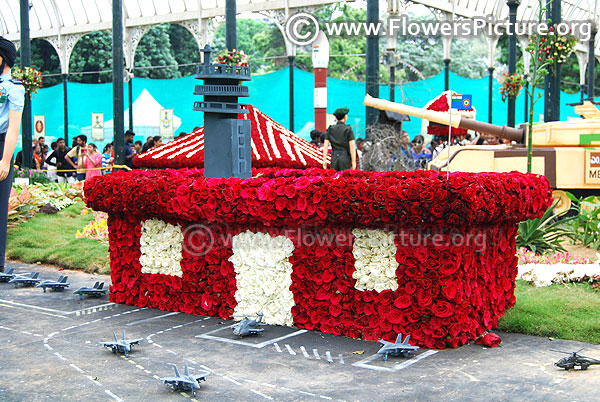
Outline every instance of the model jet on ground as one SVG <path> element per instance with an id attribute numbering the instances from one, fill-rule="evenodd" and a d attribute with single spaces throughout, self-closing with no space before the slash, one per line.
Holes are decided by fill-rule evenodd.
<path id="1" fill-rule="evenodd" d="M 416 346 L 409 345 L 410 335 L 407 335 L 403 342 L 402 340 L 402 333 L 399 333 L 395 343 L 393 343 L 383 340 L 377 341 L 384 346 L 376 353 L 384 355 L 384 361 L 387 361 L 388 355 L 408 357 L 409 353 L 412 353 L 420 348 Z"/>
<path id="2" fill-rule="evenodd" d="M 8 282 L 10 283 L 14 283 L 16 288 L 19 284 L 25 285 L 23 286 L 33 286 L 40 282 L 41 281 L 37 278 L 39 277 L 39 272 L 32 272 L 27 276 L 20 275 L 16 275 Z"/>
<path id="3" fill-rule="evenodd" d="M 7 282 L 14 278 L 15 277 L 14 270 L 11 266 L 10 268 L 5 268 L 7 269 L 3 272 L 0 272 L 0 282 Z"/>
<path id="4" fill-rule="evenodd" d="M 200 381 L 206 381 L 206 377 L 210 374 L 208 371 L 203 371 L 198 374 L 194 375 L 190 375 L 189 368 L 187 364 L 185 364 L 184 376 L 183 374 L 182 376 L 178 370 L 176 365 L 173 365 L 175 373 L 175 377 L 164 377 L 159 379 L 165 383 L 165 384 L 170 386 L 176 391 L 191 391 L 192 397 L 195 396 L 195 392 L 200 389 Z"/>
<path id="5" fill-rule="evenodd" d="M 100 342 L 101 345 L 112 350 L 113 353 L 124 353 L 127 358 L 131 350 L 134 345 L 138 345 L 144 338 L 134 339 L 126 339 L 125 335 L 125 331 L 123 329 L 123 339 L 121 340 L 118 339 L 115 332 L 113 330 L 114 341 L 106 342 Z"/>
<path id="6" fill-rule="evenodd" d="M 61 275 L 57 280 L 57 281 L 46 280 L 35 287 L 42 288 L 44 292 L 46 292 L 46 288 L 50 288 L 51 290 L 58 291 L 62 291 L 66 288 L 70 286 L 71 285 L 67 282 L 68 276 Z"/>
<path id="7" fill-rule="evenodd" d="M 103 288 L 104 284 L 104 282 L 96 282 L 92 288 L 84 286 L 85 287 L 81 287 L 72 293 L 77 294 L 81 297 L 79 298 L 82 299 L 84 295 L 87 295 L 93 297 L 99 297 L 105 295 L 108 291 L 110 289 L 105 289 Z"/>
<path id="8" fill-rule="evenodd" d="M 239 336 L 240 338 L 246 336 L 251 335 L 255 335 L 265 330 L 257 327 L 267 325 L 261 322 L 264 315 L 261 313 L 257 313 L 255 316 L 259 318 L 255 320 L 250 318 L 248 315 L 244 315 L 242 320 L 238 323 L 233 326 L 233 334 Z"/>

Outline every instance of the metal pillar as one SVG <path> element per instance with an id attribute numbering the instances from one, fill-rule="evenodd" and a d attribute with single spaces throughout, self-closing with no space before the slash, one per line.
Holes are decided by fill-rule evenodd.
<path id="1" fill-rule="evenodd" d="M 124 103 L 123 85 L 124 77 L 123 50 L 123 13 L 122 0 L 113 0 L 113 25 L 112 29 L 113 37 L 113 109 L 114 131 L 114 152 L 116 165 L 124 165 L 125 161 L 124 117 L 124 113 L 123 109 Z"/>
<path id="2" fill-rule="evenodd" d="M 449 65 L 451 61 L 451 60 L 447 58 L 443 60 L 444 66 L 444 80 L 445 78 L 444 90 L 447 91 L 449 90 L 449 71 L 450 73 Z"/>
<path id="3" fill-rule="evenodd" d="M 390 100 L 391 102 L 395 102 L 395 66 L 392 64 L 390 67 L 390 77 L 389 81 L 390 95 Z"/>
<path id="4" fill-rule="evenodd" d="M 549 74 L 545 77 L 544 84 L 545 93 L 544 104 L 544 121 L 547 122 L 560 120 L 560 88 L 561 68 L 561 64 L 557 64 L 553 67 L 549 68 Z M 552 20 L 553 25 L 561 22 L 561 0 L 552 0 L 547 7 L 547 18 Z"/>
<path id="5" fill-rule="evenodd" d="M 132 82 L 133 78 L 133 74 L 129 75 L 128 87 L 128 91 L 129 115 L 128 113 L 129 121 L 129 130 L 134 131 L 133 114 L 133 102 L 132 98 L 133 94 Z"/>
<path id="6" fill-rule="evenodd" d="M 374 97 L 379 97 L 379 40 L 378 35 L 367 35 L 366 44 L 366 92 Z M 379 4 L 378 0 L 367 0 L 367 12 L 366 14 L 367 24 L 377 24 L 379 20 Z M 377 124 L 379 111 L 370 107 L 366 107 L 366 126 Z"/>
<path id="7" fill-rule="evenodd" d="M 528 118 L 528 108 L 529 104 L 528 93 L 528 82 L 527 80 L 528 76 L 526 72 L 523 76 L 524 82 L 524 123 L 527 123 L 529 119 Z"/>
<path id="8" fill-rule="evenodd" d="M 22 161 L 23 167 L 28 168 L 32 167 L 33 154 L 32 149 L 32 129 L 33 127 L 31 105 L 31 95 L 26 93 L 25 96 L 25 102 L 22 117 Z M 29 22 L 29 0 L 20 0 L 20 11 L 21 33 L 20 39 L 21 43 L 20 53 L 21 59 L 21 68 L 23 69 L 31 65 L 30 33 Z"/>
<path id="9" fill-rule="evenodd" d="M 68 90 L 67 92 L 68 84 L 67 86 L 68 80 L 68 74 L 63 74 L 63 92 L 64 114 L 64 136 L 65 144 L 69 144 L 68 139 L 69 141 L 69 135 L 68 114 Z"/>
<path id="10" fill-rule="evenodd" d="M 591 37 L 588 46 L 588 81 L 587 85 L 588 89 L 588 96 L 587 100 L 594 102 L 595 92 L 594 88 L 595 82 L 594 84 L 595 72 L 595 59 L 594 48 L 595 38 L 597 34 L 596 28 L 591 31 Z"/>
<path id="11" fill-rule="evenodd" d="M 520 4 L 520 0 L 507 0 L 507 4 L 509 8 L 509 22 L 511 27 L 509 31 L 508 65 L 508 70 L 509 74 L 514 74 L 516 71 L 516 51 L 517 37 L 515 32 L 517 9 Z M 511 127 L 515 127 L 516 101 L 516 97 L 508 97 L 508 106 L 507 125 Z"/>
<path id="12" fill-rule="evenodd" d="M 488 122 L 492 124 L 493 104 L 493 77 L 494 67 L 488 67 L 488 75 L 489 73 L 488 80 Z"/>
<path id="13" fill-rule="evenodd" d="M 290 131 L 294 131 L 294 66 L 295 56 L 288 56 L 289 72 L 289 112 L 290 116 L 289 117 L 289 127 Z"/>
<path id="14" fill-rule="evenodd" d="M 237 43 L 236 20 L 236 0 L 226 0 L 225 18 L 226 18 L 225 26 L 226 44 L 227 50 L 231 51 L 237 48 Z"/>

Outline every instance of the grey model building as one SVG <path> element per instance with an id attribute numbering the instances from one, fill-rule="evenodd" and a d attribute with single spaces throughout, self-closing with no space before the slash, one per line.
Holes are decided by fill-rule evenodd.
<path id="1" fill-rule="evenodd" d="M 233 326 L 233 334 L 237 336 L 242 337 L 250 335 L 255 335 L 265 330 L 257 327 L 267 325 L 262 323 L 263 313 L 257 313 L 256 316 L 259 319 L 253 320 L 248 315 L 244 315 L 242 320 L 238 323 Z"/>
<path id="2" fill-rule="evenodd" d="M 10 268 L 6 268 L 4 272 L 0 272 L 0 282 L 8 282 L 15 277 L 14 270 L 12 267 L 8 267 Z"/>
<path id="3" fill-rule="evenodd" d="M 132 339 L 126 339 L 125 335 L 125 331 L 123 329 L 123 339 L 121 340 L 118 339 L 115 332 L 113 330 L 114 341 L 104 342 L 100 342 L 101 345 L 105 347 L 110 349 L 114 353 L 123 353 L 127 358 L 134 345 L 138 345 L 144 338 Z"/>
<path id="4" fill-rule="evenodd" d="M 419 346 L 413 346 L 409 344 L 410 336 L 411 335 L 407 335 L 403 342 L 402 339 L 402 333 L 399 333 L 395 342 L 395 343 L 390 342 L 383 340 L 379 340 L 378 342 L 383 345 L 377 353 L 383 355 L 385 361 L 387 361 L 388 355 L 408 357 L 409 354 L 419 349 Z"/>
<path id="5" fill-rule="evenodd" d="M 16 275 L 8 282 L 10 283 L 14 283 L 16 288 L 20 283 L 24 286 L 33 286 L 40 282 L 41 281 L 37 278 L 39 277 L 39 272 L 31 272 L 28 276 L 22 275 Z"/>
<path id="6" fill-rule="evenodd" d="M 88 287 L 81 287 L 72 293 L 79 295 L 81 300 L 85 294 L 86 295 L 92 297 L 99 297 L 105 295 L 109 289 L 104 289 L 104 282 L 99 282 L 97 281 L 92 288 Z"/>
<path id="7" fill-rule="evenodd" d="M 176 366 L 177 365 L 173 365 L 175 373 L 175 377 L 164 377 L 159 379 L 165 383 L 165 384 L 171 386 L 174 391 L 191 391 L 192 397 L 195 396 L 195 392 L 200 389 L 200 381 L 206 381 L 206 377 L 210 374 L 208 371 L 202 371 L 198 374 L 194 375 L 190 375 L 189 368 L 187 364 L 185 364 L 184 375 L 181 375 Z"/>
<path id="8" fill-rule="evenodd" d="M 46 288 L 49 288 L 54 291 L 62 291 L 66 288 L 70 286 L 70 284 L 66 281 L 68 280 L 68 276 L 61 275 L 56 281 L 46 280 L 36 286 L 36 287 L 41 288 L 42 288 L 44 292 L 46 292 Z"/>

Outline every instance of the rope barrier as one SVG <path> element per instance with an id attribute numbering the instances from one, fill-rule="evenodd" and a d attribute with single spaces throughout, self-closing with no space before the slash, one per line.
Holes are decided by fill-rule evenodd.
<path id="1" fill-rule="evenodd" d="M 130 171 L 133 169 L 126 165 L 110 165 L 112 166 L 93 168 L 89 168 L 67 169 L 59 169 L 55 170 L 41 169 L 29 169 L 38 172 L 52 172 L 56 173 L 61 172 L 59 173 L 68 172 L 82 172 L 98 170 L 124 169 Z M 15 167 L 20 168 L 17 164 Z"/>

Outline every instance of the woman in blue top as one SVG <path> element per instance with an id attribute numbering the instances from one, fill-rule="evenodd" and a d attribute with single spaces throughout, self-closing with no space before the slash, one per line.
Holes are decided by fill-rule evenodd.
<path id="1" fill-rule="evenodd" d="M 24 105 L 24 88 L 21 83 L 11 78 L 11 69 L 14 64 L 17 55 L 15 45 L 11 42 L 0 36 L 0 148 L 2 155 L 0 162 L 0 271 L 4 271 L 7 224 L 8 206 L 13 176 L 13 156 L 20 130 L 22 112 Z"/>

